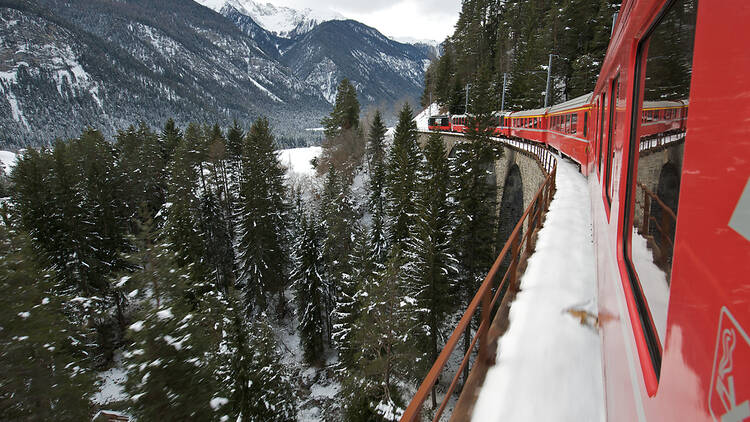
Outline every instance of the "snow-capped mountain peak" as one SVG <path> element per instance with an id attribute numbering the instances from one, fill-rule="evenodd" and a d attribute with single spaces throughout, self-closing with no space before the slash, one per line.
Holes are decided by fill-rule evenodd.
<path id="1" fill-rule="evenodd" d="M 261 3 L 250 0 L 196 0 L 201 4 L 220 13 L 224 7 L 232 7 L 241 13 L 250 17 L 261 27 L 279 37 L 288 38 L 307 33 L 317 25 L 323 22 L 334 20 L 345 20 L 345 17 L 335 12 L 309 9 L 299 10 L 283 6 L 277 6 L 270 3 Z"/>

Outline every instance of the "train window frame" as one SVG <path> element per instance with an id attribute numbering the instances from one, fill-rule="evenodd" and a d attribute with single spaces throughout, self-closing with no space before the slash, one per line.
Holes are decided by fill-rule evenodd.
<path id="1" fill-rule="evenodd" d="M 584 116 L 583 123 L 583 136 L 585 137 L 587 136 L 588 122 L 588 111 L 584 111 L 583 116 Z"/>
<path id="2" fill-rule="evenodd" d="M 605 120 L 604 116 L 606 105 L 607 95 L 605 90 L 600 96 L 601 101 L 600 104 L 599 116 L 600 123 L 599 121 L 600 127 L 598 135 L 598 173 L 600 180 L 602 177 L 602 165 L 603 137 Z"/>
<path id="3" fill-rule="evenodd" d="M 646 299 L 632 256 L 632 232 L 635 222 L 635 202 L 637 175 L 636 165 L 639 159 L 639 119 L 644 114 L 643 107 L 645 93 L 641 76 L 645 77 L 645 63 L 648 58 L 647 47 L 658 26 L 662 23 L 671 9 L 680 0 L 668 0 L 637 44 L 635 57 L 633 93 L 634 106 L 631 111 L 630 122 L 630 133 L 628 138 L 626 178 L 626 184 L 624 200 L 624 220 L 622 226 L 620 255 L 626 276 L 622 280 L 628 282 L 638 317 L 639 329 L 635 326 L 631 313 L 631 323 L 639 354 L 644 346 L 650 365 L 641 365 L 648 395 L 652 397 L 656 394 L 660 380 L 662 365 L 663 347 L 667 347 L 666 331 L 662 344 L 653 319 L 651 309 Z M 650 122 L 659 121 L 659 110 L 646 111 L 654 117 Z M 670 111 L 670 116 L 687 114 L 687 109 L 684 111 Z M 664 110 L 663 114 L 666 122 L 667 110 Z M 665 314 L 669 317 L 669 304 Z M 675 248 L 678 239 L 675 235 Z M 680 191 L 678 198 L 683 195 Z"/>
<path id="4" fill-rule="evenodd" d="M 611 186 L 612 178 L 612 168 L 613 162 L 612 157 L 614 129 L 614 125 L 616 117 L 616 109 L 618 97 L 618 90 L 620 76 L 619 71 L 613 78 L 610 84 L 610 98 L 609 102 L 607 135 L 606 146 L 605 169 L 604 179 L 602 184 L 604 189 L 606 203 L 607 207 L 608 215 L 612 204 Z"/>
<path id="5" fill-rule="evenodd" d="M 575 113 L 571 115 L 571 124 L 570 133 L 573 134 L 577 133 L 578 126 L 577 125 L 577 117 L 578 117 L 577 113 Z"/>

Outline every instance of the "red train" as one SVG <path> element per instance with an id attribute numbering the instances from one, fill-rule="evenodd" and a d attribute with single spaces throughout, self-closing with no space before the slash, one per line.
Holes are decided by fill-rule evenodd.
<path id="1" fill-rule="evenodd" d="M 497 135 L 522 138 L 546 144 L 577 161 L 588 178 L 591 195 L 599 293 L 599 315 L 608 420 L 635 421 L 750 421 L 750 186 L 750 72 L 750 53 L 745 46 L 750 39 L 750 3 L 734 0 L 715 2 L 691 0 L 624 0 L 594 92 L 549 108 L 508 113 L 496 129 Z M 466 131 L 465 116 L 451 116 L 448 131 Z"/>

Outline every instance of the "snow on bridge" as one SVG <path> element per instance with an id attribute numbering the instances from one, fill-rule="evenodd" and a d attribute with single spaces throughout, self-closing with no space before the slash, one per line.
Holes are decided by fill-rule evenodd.
<path id="1" fill-rule="evenodd" d="M 520 289 L 510 309 L 509 328 L 498 342 L 496 365 L 488 370 L 481 392 L 474 408 L 472 420 L 477 422 L 546 420 L 553 421 L 600 421 L 605 419 L 601 355 L 601 343 L 596 323 L 597 304 L 596 299 L 597 291 L 590 204 L 586 180 L 577 170 L 575 164 L 559 158 L 556 183 L 557 191 L 552 201 L 543 227 L 539 232 L 535 252 L 529 259 L 527 268 L 521 279 Z"/>

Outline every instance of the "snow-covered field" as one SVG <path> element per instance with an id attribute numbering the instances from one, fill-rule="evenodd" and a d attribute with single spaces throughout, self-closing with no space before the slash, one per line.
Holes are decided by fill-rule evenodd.
<path id="1" fill-rule="evenodd" d="M 15 153 L 8 151 L 0 151 L 0 167 L 7 175 L 15 164 L 17 155 Z"/>
<path id="2" fill-rule="evenodd" d="M 280 162 L 288 169 L 290 173 L 294 173 L 300 175 L 312 175 L 315 173 L 315 169 L 311 163 L 312 159 L 321 156 L 322 148 L 318 146 L 311 147 L 278 150 Z"/>
<path id="3" fill-rule="evenodd" d="M 473 421 L 483 422 L 500 421 L 601 421 L 605 420 L 601 354 L 601 341 L 596 327 L 592 320 L 597 311 L 596 295 L 597 291 L 589 197 L 585 179 L 570 162 L 558 159 L 557 191 L 551 204 L 544 226 L 539 233 L 535 253 L 530 257 L 527 269 L 521 280 L 520 290 L 510 310 L 510 323 L 508 331 L 501 338 L 498 345 L 496 365 L 489 370 L 473 413 Z M 579 318 L 581 314 L 591 324 L 582 324 Z M 583 312 L 593 314 L 588 319 Z"/>

